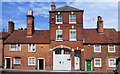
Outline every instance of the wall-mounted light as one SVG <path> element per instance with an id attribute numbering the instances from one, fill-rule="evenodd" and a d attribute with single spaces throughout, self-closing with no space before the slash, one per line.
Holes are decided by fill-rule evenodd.
<path id="1" fill-rule="evenodd" d="M 41 45 L 41 48 L 43 48 L 43 45 Z"/>

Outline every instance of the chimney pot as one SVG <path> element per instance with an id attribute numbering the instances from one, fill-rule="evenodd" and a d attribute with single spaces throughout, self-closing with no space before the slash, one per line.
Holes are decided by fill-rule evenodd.
<path id="1" fill-rule="evenodd" d="M 51 6 L 52 10 L 55 10 L 55 5 L 53 1 Z"/>

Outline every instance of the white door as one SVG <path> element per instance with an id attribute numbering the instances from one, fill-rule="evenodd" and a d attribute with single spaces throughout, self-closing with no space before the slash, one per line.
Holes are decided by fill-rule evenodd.
<path id="1" fill-rule="evenodd" d="M 65 54 L 65 50 L 64 49 L 61 49 L 53 51 L 53 70 L 71 70 L 71 55 L 69 54 Z"/>
<path id="2" fill-rule="evenodd" d="M 79 58 L 81 58 L 80 55 L 81 55 L 80 51 L 75 51 L 75 70 L 80 70 L 80 63 L 81 59 Z"/>

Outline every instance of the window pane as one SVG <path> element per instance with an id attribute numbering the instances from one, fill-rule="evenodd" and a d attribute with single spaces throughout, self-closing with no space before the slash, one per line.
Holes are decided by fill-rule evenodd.
<path id="1" fill-rule="evenodd" d="M 21 58 L 20 57 L 16 57 L 15 59 L 14 57 L 14 64 L 21 64 Z"/>
<path id="2" fill-rule="evenodd" d="M 76 40 L 76 30 L 75 29 L 71 29 L 70 32 L 70 39 L 72 40 Z"/>
<path id="3" fill-rule="evenodd" d="M 60 14 L 58 16 L 57 14 L 56 20 L 57 18 L 57 22 L 62 22 L 62 15 Z"/>
<path id="4" fill-rule="evenodd" d="M 109 45 L 109 51 L 114 51 L 114 45 Z"/>
<path id="5" fill-rule="evenodd" d="M 30 57 L 29 60 L 29 64 L 34 65 L 35 63 L 35 58 L 34 57 Z"/>
<path id="6" fill-rule="evenodd" d="M 96 44 L 95 47 L 95 51 L 100 51 L 100 45 Z"/>
<path id="7" fill-rule="evenodd" d="M 70 17 L 70 22 L 76 22 L 76 15 L 75 14 L 71 14 Z"/>
<path id="8" fill-rule="evenodd" d="M 63 36 L 62 31 L 61 29 L 57 29 L 56 32 L 57 40 L 62 40 Z"/>

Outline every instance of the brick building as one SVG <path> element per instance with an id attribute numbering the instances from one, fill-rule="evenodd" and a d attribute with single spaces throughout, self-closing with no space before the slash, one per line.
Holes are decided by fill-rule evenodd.
<path id="1" fill-rule="evenodd" d="M 79 9 L 68 6 L 61 7 L 56 9 L 54 2 L 52 2 L 51 9 L 53 9 L 49 11 L 50 18 L 49 16 L 50 24 L 49 22 L 50 28 L 50 30 L 34 30 L 34 18 L 33 13 L 30 9 L 28 12 L 28 15 L 26 15 L 27 19 L 27 30 L 14 30 L 12 34 L 4 41 L 4 64 L 3 62 L 4 68 L 21 69 L 28 69 L 49 70 L 66 70 L 91 71 L 95 70 L 96 71 L 111 71 L 116 70 L 116 59 L 119 58 L 119 49 L 118 32 L 114 29 L 113 28 L 105 29 L 103 27 L 103 21 L 101 16 L 98 16 L 97 27 L 98 28 L 92 29 L 84 29 L 83 26 L 83 15 L 84 11 Z M 13 28 L 11 27 L 9 26 L 9 28 Z"/>

